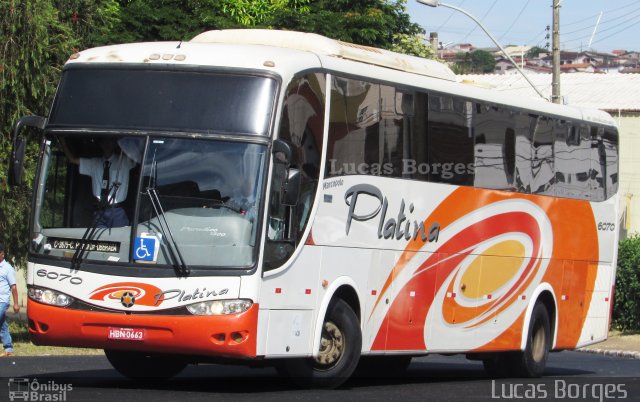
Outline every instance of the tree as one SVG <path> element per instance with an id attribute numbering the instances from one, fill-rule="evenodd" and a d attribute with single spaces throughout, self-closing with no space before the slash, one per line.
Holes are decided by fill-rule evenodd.
<path id="1" fill-rule="evenodd" d="M 255 26 L 263 23 L 274 17 L 274 14 L 282 10 L 288 9 L 297 12 L 309 12 L 308 4 L 310 0 L 222 0 L 222 9 L 223 13 L 232 17 L 235 21 L 244 26 Z"/>
<path id="2" fill-rule="evenodd" d="M 0 121 L 1 132 L 0 149 L 0 241 L 5 243 L 9 255 L 18 266 L 25 262 L 30 237 L 27 229 L 32 187 L 39 144 L 35 137 L 30 139 L 25 160 L 26 171 L 25 178 L 26 186 L 10 189 L 6 183 L 5 174 L 12 145 L 11 129 L 19 117 L 30 114 L 45 115 L 54 95 L 62 64 L 75 50 L 94 35 L 98 35 L 106 29 L 103 24 L 113 20 L 115 1 L 102 1 L 77 0 L 63 1 L 41 0 L 5 0 L 0 2 L 0 41 L 2 48 L 0 55 Z"/>
<path id="3" fill-rule="evenodd" d="M 640 265 L 640 236 L 636 235 L 620 241 L 618 252 L 618 261 L 616 277 L 614 304 L 612 315 L 613 326 L 618 329 L 623 330 L 640 330 L 640 271 L 638 268 Z"/>
<path id="4" fill-rule="evenodd" d="M 124 43 L 142 41 L 169 40 L 188 40 L 205 30 L 250 27 L 294 30 L 317 33 L 333 38 L 359 44 L 389 49 L 395 45 L 397 50 L 405 50 L 411 54 L 428 54 L 426 45 L 421 47 L 412 37 L 425 31 L 418 25 L 411 22 L 405 8 L 406 0 L 232 0 L 111 0 L 118 4 L 108 10 L 118 9 L 118 16 L 107 12 L 110 29 L 93 44 Z"/>
<path id="5" fill-rule="evenodd" d="M 450 67 L 454 73 L 459 75 L 468 74 L 472 72 L 471 63 L 471 56 L 469 52 L 456 52 L 455 63 Z"/>
<path id="6" fill-rule="evenodd" d="M 472 72 L 477 73 L 492 73 L 495 69 L 496 62 L 494 56 L 490 53 L 486 51 L 482 50 L 477 50 L 471 53 L 471 66 Z"/>
<path id="7" fill-rule="evenodd" d="M 223 15 L 221 3 L 208 0 L 118 0 L 119 12 L 112 29 L 96 39 L 92 45 L 96 45 L 167 40 L 189 40 L 204 29 L 234 28 L 238 26 L 233 20 Z"/>
<path id="8" fill-rule="evenodd" d="M 145 41 L 172 40 L 189 40 L 201 32 L 208 30 L 263 26 L 272 19 L 275 14 L 284 9 L 295 13 L 308 11 L 307 4 L 310 0 L 136 0 L 118 0 L 120 9 L 118 21 L 109 32 L 104 34 L 101 39 L 101 44 L 127 43 Z"/>
<path id="9" fill-rule="evenodd" d="M 414 36 L 425 32 L 418 24 L 411 22 L 405 8 L 406 0 L 393 0 L 389 1 L 379 0 L 311 0 L 308 5 L 307 11 L 301 11 L 290 8 L 283 8 L 274 12 L 274 16 L 269 20 L 265 21 L 266 25 L 275 28 L 317 33 L 331 38 L 363 45 L 390 49 L 401 36 L 394 40 L 394 35 L 405 35 Z"/>
<path id="10" fill-rule="evenodd" d="M 390 49 L 395 52 L 411 55 L 424 58 L 434 58 L 434 53 L 430 46 L 425 43 L 422 35 L 395 34 L 393 37 L 393 43 Z"/>
<path id="11" fill-rule="evenodd" d="M 538 58 L 541 53 L 548 53 L 548 50 L 535 46 L 534 45 L 525 55 L 525 57 L 530 59 L 537 58 Z"/>

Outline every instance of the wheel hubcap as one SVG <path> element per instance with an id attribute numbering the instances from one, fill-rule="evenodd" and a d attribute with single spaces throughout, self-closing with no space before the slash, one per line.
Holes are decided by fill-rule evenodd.
<path id="1" fill-rule="evenodd" d="M 328 321 L 324 323 L 320 345 L 320 348 L 318 356 L 315 360 L 320 369 L 327 369 L 336 365 L 342 356 L 344 351 L 344 336 L 341 330 L 331 321 Z"/>

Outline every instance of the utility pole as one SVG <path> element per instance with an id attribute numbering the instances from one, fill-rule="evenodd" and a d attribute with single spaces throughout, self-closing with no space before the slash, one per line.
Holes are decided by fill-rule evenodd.
<path id="1" fill-rule="evenodd" d="M 560 78 L 560 5 L 560 0 L 553 0 L 553 14 L 552 51 L 553 59 L 552 82 L 552 95 L 551 99 L 553 103 L 561 103 Z"/>

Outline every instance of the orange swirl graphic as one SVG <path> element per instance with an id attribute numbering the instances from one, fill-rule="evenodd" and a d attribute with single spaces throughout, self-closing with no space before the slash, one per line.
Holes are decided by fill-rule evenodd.
<path id="1" fill-rule="evenodd" d="M 414 317 L 426 317 L 435 296 L 434 288 L 439 289 L 448 281 L 448 292 L 454 293 L 453 284 L 455 279 L 447 279 L 459 269 L 461 262 L 474 253 L 477 246 L 485 241 L 507 233 L 519 232 L 527 235 L 532 240 L 534 255 L 538 255 L 541 236 L 537 221 L 527 212 L 509 212 L 490 217 L 471 225 L 458 233 L 440 247 L 414 272 L 411 280 L 402 288 L 423 295 L 421 303 L 412 306 Z M 482 316 L 483 322 L 500 313 L 508 304 L 503 301 L 512 299 L 540 265 L 535 259 L 531 259 L 513 285 L 499 298 L 479 308 L 460 306 L 455 297 L 445 298 L 442 307 L 442 316 L 447 323 L 460 325 Z M 389 338 L 381 331 L 373 344 L 374 348 L 381 347 L 384 342 L 389 350 L 421 350 L 426 348 L 423 328 L 417 327 L 409 334 L 405 330 L 402 337 Z M 391 329 L 398 327 L 389 317 L 401 316 L 407 305 L 412 303 L 408 291 L 401 291 L 392 304 L 381 328 L 388 326 Z M 435 282 L 427 280 L 424 274 L 430 270 L 437 270 Z"/>
<path id="2" fill-rule="evenodd" d="M 457 348 L 449 341 L 440 339 L 445 334 L 472 337 L 480 327 L 483 341 L 476 340 L 473 350 L 502 350 L 519 347 L 525 309 L 531 301 L 524 294 L 543 282 L 550 284 L 557 302 L 557 348 L 574 347 L 585 321 L 597 270 L 599 247 L 593 209 L 588 201 L 536 196 L 462 187 L 453 191 L 424 221 L 439 222 L 444 234 L 455 223 L 457 228 L 446 243 L 433 252 L 425 252 L 423 242 L 410 241 L 388 276 L 373 306 L 368 320 L 378 328 L 370 350 L 425 350 L 431 333 L 439 339 L 438 343 L 449 348 Z M 499 330 L 490 328 L 494 318 L 508 314 L 507 325 Z M 495 203 L 511 201 L 531 206 L 502 208 Z M 430 321 L 430 325 L 444 326 L 442 331 L 426 326 L 427 316 L 440 317 L 440 322 Z M 374 320 L 386 306 L 381 301 L 397 295 L 382 317 Z M 476 213 L 492 206 L 494 212 L 489 216 Z M 392 289 L 392 282 L 404 277 L 399 289 Z M 415 258 L 426 258 L 423 263 L 416 263 Z M 469 220 L 468 227 L 460 224 Z M 412 273 L 404 272 L 410 266 Z"/>
<path id="3" fill-rule="evenodd" d="M 96 289 L 90 293 L 90 299 L 103 301 L 114 300 L 119 301 L 121 297 L 125 292 L 129 292 L 133 294 L 135 298 L 135 304 L 149 306 L 158 306 L 162 303 L 163 299 L 161 299 L 156 303 L 155 295 L 159 294 L 163 291 L 155 286 L 146 283 L 124 282 L 109 284 Z"/>

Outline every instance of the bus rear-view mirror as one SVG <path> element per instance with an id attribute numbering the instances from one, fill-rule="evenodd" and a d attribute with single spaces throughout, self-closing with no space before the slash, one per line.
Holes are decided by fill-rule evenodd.
<path id="1" fill-rule="evenodd" d="M 20 137 L 20 133 L 24 127 L 31 127 L 43 130 L 46 124 L 46 118 L 39 116 L 23 116 L 16 124 L 13 133 L 13 146 L 9 163 L 8 182 L 9 185 L 14 186 L 21 185 L 24 167 L 24 158 L 26 150 L 26 145 L 27 141 L 24 137 Z"/>

